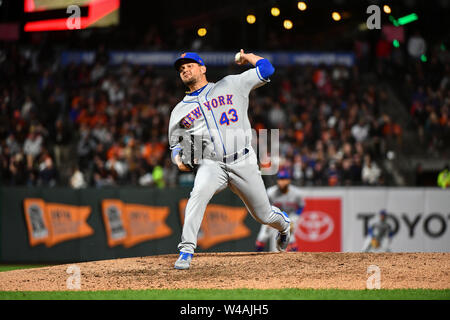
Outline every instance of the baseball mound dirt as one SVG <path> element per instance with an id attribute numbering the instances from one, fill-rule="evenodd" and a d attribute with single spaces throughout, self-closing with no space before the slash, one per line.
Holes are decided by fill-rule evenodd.
<path id="1" fill-rule="evenodd" d="M 366 289 L 366 283 L 372 272 L 368 272 L 368 267 L 374 265 L 379 268 L 381 289 L 404 289 L 408 288 L 443 289 L 450 288 L 450 253 L 260 253 L 243 252 L 239 253 L 204 253 L 195 255 L 190 270 L 176 270 L 172 267 L 178 255 L 167 255 L 76 263 L 81 273 L 81 290 L 154 289 L 208 288 L 221 289 L 249 288 L 258 289 L 299 288 L 309 288 Z M 67 279 L 72 275 L 67 273 L 69 264 L 31 269 L 9 271 L 0 273 L 0 291 L 52 291 L 67 290 Z"/>

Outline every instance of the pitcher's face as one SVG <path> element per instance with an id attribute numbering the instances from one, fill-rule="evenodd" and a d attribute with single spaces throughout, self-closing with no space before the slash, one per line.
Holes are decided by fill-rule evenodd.
<path id="1" fill-rule="evenodd" d="M 205 75 L 206 71 L 206 67 L 200 65 L 194 62 L 190 63 L 186 63 L 181 65 L 179 69 L 180 77 L 184 84 L 189 87 L 200 81 Z"/>

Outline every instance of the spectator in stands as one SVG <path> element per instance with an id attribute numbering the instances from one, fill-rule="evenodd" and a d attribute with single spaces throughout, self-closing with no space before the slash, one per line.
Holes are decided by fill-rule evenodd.
<path id="1" fill-rule="evenodd" d="M 335 162 L 331 162 L 327 171 L 327 185 L 330 186 L 335 186 L 339 185 L 340 181 L 339 173 L 337 168 Z"/>
<path id="2" fill-rule="evenodd" d="M 43 137 L 36 131 L 35 127 L 31 127 L 30 132 L 24 143 L 24 152 L 26 157 L 27 167 L 30 171 L 33 167 L 34 160 L 38 157 L 41 151 L 42 146 L 43 142 Z"/>
<path id="3" fill-rule="evenodd" d="M 36 115 L 36 106 L 29 95 L 27 95 L 21 109 L 21 116 L 24 120 L 28 121 L 32 118 L 35 113 Z"/>
<path id="4" fill-rule="evenodd" d="M 6 140 L 6 146 L 7 146 L 10 153 L 13 154 L 20 152 L 21 148 L 15 137 L 14 133 L 10 132 Z"/>
<path id="5" fill-rule="evenodd" d="M 112 186 L 116 185 L 115 181 L 114 176 L 110 171 L 105 168 L 105 164 L 104 163 L 99 157 L 95 157 L 94 160 L 93 181 L 94 186 L 99 187 Z"/>
<path id="6" fill-rule="evenodd" d="M 358 142 L 364 142 L 368 137 L 370 128 L 368 123 L 366 123 L 365 119 L 361 117 L 359 121 L 359 122 L 352 126 L 351 131 L 353 138 Z"/>
<path id="7" fill-rule="evenodd" d="M 126 163 L 123 161 L 123 157 L 118 158 L 114 155 L 106 161 L 105 165 L 105 169 L 111 173 L 112 177 L 114 177 L 114 181 L 121 184 L 124 184 L 128 172 L 128 168 Z"/>
<path id="8" fill-rule="evenodd" d="M 279 128 L 284 126 L 287 120 L 286 113 L 283 109 L 279 103 L 275 103 L 269 112 L 269 119 L 271 127 L 272 128 Z"/>
<path id="9" fill-rule="evenodd" d="M 53 161 L 49 155 L 44 155 L 42 156 L 43 160 L 39 165 L 39 174 L 37 184 L 39 186 L 48 186 L 52 187 L 56 185 L 57 181 L 57 172 L 53 164 Z"/>
<path id="10" fill-rule="evenodd" d="M 370 155 L 365 155 L 364 160 L 364 165 L 362 171 L 362 180 L 364 184 L 373 186 L 379 184 L 379 180 L 381 173 L 381 172 L 376 163 L 372 161 Z"/>
<path id="11" fill-rule="evenodd" d="M 342 162 L 341 179 L 341 184 L 345 186 L 349 186 L 352 185 L 352 180 L 351 163 L 351 159 L 347 158 L 345 160 L 344 158 Z"/>
<path id="12" fill-rule="evenodd" d="M 80 169 L 84 170 L 88 168 L 97 144 L 94 138 L 92 137 L 90 129 L 86 125 L 82 125 L 80 132 L 80 139 L 78 142 L 77 150 L 78 162 Z"/>
<path id="13" fill-rule="evenodd" d="M 69 182 L 70 186 L 74 189 L 78 189 L 85 188 L 87 185 L 83 174 L 79 169 L 77 165 L 75 165 L 72 170 L 72 175 Z"/>
<path id="14" fill-rule="evenodd" d="M 315 185 L 318 186 L 324 186 L 328 185 L 327 177 L 325 173 L 324 168 L 322 161 L 317 161 L 314 166 L 313 175 L 313 180 Z"/>
<path id="15" fill-rule="evenodd" d="M 28 179 L 29 170 L 26 161 L 26 157 L 21 151 L 13 156 L 12 157 L 9 167 L 9 169 L 11 177 L 11 182 L 10 184 L 14 186 L 25 185 Z"/>
<path id="16" fill-rule="evenodd" d="M 448 165 L 446 165 L 443 170 L 439 172 L 437 179 L 437 184 L 440 188 L 445 189 L 450 186 L 450 166 Z"/>
<path id="17" fill-rule="evenodd" d="M 64 124 L 63 119 L 57 119 L 55 126 L 55 131 L 50 137 L 54 145 L 53 150 L 55 158 L 55 163 L 56 167 L 60 167 L 69 160 L 70 144 L 72 140 L 72 135 L 70 129 L 68 128 L 68 124 Z"/>

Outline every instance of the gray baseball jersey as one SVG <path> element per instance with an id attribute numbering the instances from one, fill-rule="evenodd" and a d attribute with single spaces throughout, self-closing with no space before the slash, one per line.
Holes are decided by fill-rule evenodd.
<path id="1" fill-rule="evenodd" d="M 286 193 L 282 193 L 277 184 L 267 189 L 267 193 L 270 201 L 273 205 L 279 208 L 287 213 L 292 223 L 296 225 L 299 215 L 297 211 L 305 206 L 304 197 L 302 192 L 300 188 L 290 184 Z M 276 237 L 276 230 L 266 225 L 262 225 L 256 239 L 257 243 L 264 244 L 270 241 L 269 247 L 269 251 L 276 251 L 275 239 Z M 295 243 L 295 237 L 291 234 L 290 243 Z"/>
<path id="2" fill-rule="evenodd" d="M 369 226 L 369 233 L 366 238 L 363 247 L 363 251 L 370 252 L 384 252 L 389 251 L 389 247 L 391 239 L 391 232 L 392 230 L 389 224 L 385 221 L 380 220 Z M 374 248 L 372 245 L 372 240 L 375 239 L 379 246 Z"/>
<path id="3" fill-rule="evenodd" d="M 193 253 L 196 247 L 198 233 L 206 207 L 213 195 L 229 186 L 231 190 L 240 197 L 255 220 L 263 224 L 267 224 L 280 231 L 284 231 L 288 229 L 291 221 L 277 207 L 272 207 L 265 191 L 265 187 L 258 167 L 256 154 L 251 146 L 251 128 L 247 112 L 250 91 L 264 84 L 269 81 L 262 78 L 257 66 L 237 75 L 230 75 L 215 83 L 209 83 L 196 95 L 187 95 L 172 111 L 169 124 L 169 143 L 171 149 L 183 148 L 183 144 L 180 140 L 180 136 L 193 135 L 200 138 L 205 146 L 203 156 L 196 174 L 193 188 L 185 210 L 185 216 L 181 241 L 178 247 L 181 252 Z"/>
<path id="4" fill-rule="evenodd" d="M 172 111 L 169 124 L 169 143 L 172 150 L 180 145 L 179 137 L 184 134 L 193 135 L 202 139 L 206 144 L 206 149 L 203 157 L 215 160 L 219 160 L 251 145 L 251 127 L 248 116 L 248 110 L 249 94 L 251 90 L 263 85 L 268 81 L 263 79 L 259 73 L 258 68 L 254 68 L 237 75 L 230 75 L 215 83 L 208 83 L 198 95 L 187 95 Z"/>
<path id="5" fill-rule="evenodd" d="M 282 193 L 277 184 L 267 189 L 268 196 L 271 203 L 287 213 L 288 215 L 295 214 L 300 207 L 304 207 L 305 205 L 303 193 L 299 187 L 290 184 L 286 193 Z"/>

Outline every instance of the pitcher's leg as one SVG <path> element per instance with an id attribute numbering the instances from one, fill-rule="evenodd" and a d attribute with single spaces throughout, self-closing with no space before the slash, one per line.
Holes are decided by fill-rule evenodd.
<path id="1" fill-rule="evenodd" d="M 276 207 L 272 207 L 268 198 L 266 189 L 258 167 L 256 162 L 244 160 L 226 167 L 229 173 L 230 187 L 242 200 L 253 217 L 260 223 L 269 225 L 281 232 L 285 232 L 289 228 L 290 222 L 289 217 Z M 249 157 L 256 157 L 253 152 Z"/>
<path id="2" fill-rule="evenodd" d="M 199 230 L 204 214 L 206 207 L 213 195 L 222 190 L 226 187 L 228 178 L 226 173 L 217 162 L 209 160 L 204 160 L 204 162 L 199 168 L 196 175 L 193 189 L 190 194 L 190 197 L 186 205 L 183 229 L 180 244 L 179 242 L 178 248 L 180 251 L 193 254 L 197 244 L 197 238 Z"/>

